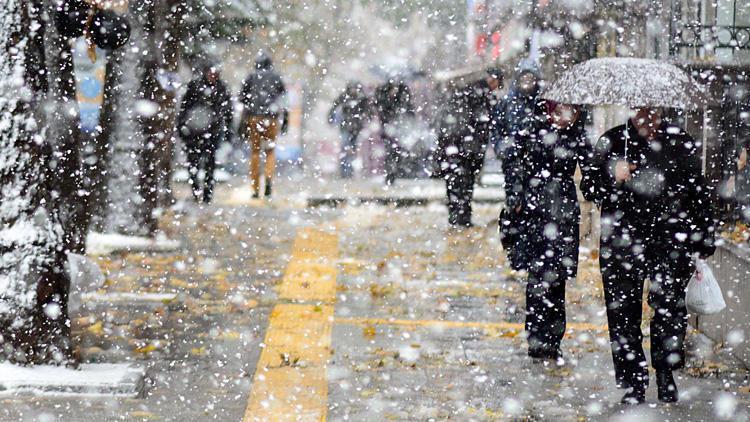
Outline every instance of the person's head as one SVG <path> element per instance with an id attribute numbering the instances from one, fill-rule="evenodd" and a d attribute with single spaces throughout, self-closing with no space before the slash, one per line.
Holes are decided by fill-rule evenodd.
<path id="1" fill-rule="evenodd" d="M 580 106 L 576 105 L 556 103 L 548 100 L 547 107 L 551 124 L 556 128 L 562 129 L 566 129 L 572 126 L 580 119 L 582 112 Z"/>
<path id="2" fill-rule="evenodd" d="M 212 84 L 217 82 L 219 80 L 220 76 L 220 70 L 218 66 L 216 65 L 210 65 L 212 66 L 207 66 L 204 71 L 205 76 L 207 81 Z"/>
<path id="3" fill-rule="evenodd" d="M 653 136 L 661 125 L 663 112 L 661 108 L 642 107 L 634 110 L 631 119 L 631 123 L 640 136 L 648 138 Z"/>
<path id="4" fill-rule="evenodd" d="M 256 58 L 256 69 L 261 70 L 265 69 L 269 69 L 273 66 L 273 62 L 271 57 L 267 54 L 264 52 L 260 52 Z"/>
<path id="5" fill-rule="evenodd" d="M 493 67 L 486 70 L 487 75 L 486 80 L 488 84 L 491 91 L 495 91 L 502 88 L 503 82 L 503 78 L 504 78 L 502 70 L 498 68 Z"/>
<path id="6" fill-rule="evenodd" d="M 516 85 L 519 92 L 526 95 L 530 95 L 534 94 L 537 90 L 539 81 L 537 75 L 533 71 L 529 70 L 523 70 L 518 76 Z"/>
<path id="7" fill-rule="evenodd" d="M 356 93 L 361 92 L 363 88 L 361 83 L 355 80 L 352 80 L 347 83 L 346 87 L 346 91 L 349 93 Z"/>

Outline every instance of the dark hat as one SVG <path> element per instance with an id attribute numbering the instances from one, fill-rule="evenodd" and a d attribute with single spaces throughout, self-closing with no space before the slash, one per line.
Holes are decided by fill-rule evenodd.
<path id="1" fill-rule="evenodd" d="M 98 47 L 107 50 L 114 50 L 126 44 L 129 39 L 131 28 L 129 23 L 126 19 L 111 11 L 105 10 L 98 10 L 94 16 L 89 30 L 91 34 L 91 38 Z"/>
<path id="2" fill-rule="evenodd" d="M 498 67 L 488 67 L 486 70 L 487 75 L 500 80 L 502 81 L 504 78 L 504 74 L 502 69 Z"/>
<path id="3" fill-rule="evenodd" d="M 89 15 L 89 5 L 82 0 L 58 0 L 55 5 L 54 23 L 57 30 L 61 36 L 75 38 L 81 36 L 84 32 L 86 23 Z"/>
<path id="4" fill-rule="evenodd" d="M 264 52 L 259 52 L 256 58 L 256 68 L 259 69 L 264 69 L 271 68 L 273 64 L 272 60 L 270 56 Z"/>

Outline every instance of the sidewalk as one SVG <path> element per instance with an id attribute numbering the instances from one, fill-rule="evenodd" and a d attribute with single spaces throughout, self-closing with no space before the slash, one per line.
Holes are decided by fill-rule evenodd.
<path id="1" fill-rule="evenodd" d="M 583 255 L 578 280 L 568 286 L 568 331 L 563 346 L 567 362 L 562 366 L 532 364 L 525 356 L 523 332 L 524 283 L 506 270 L 494 226 L 499 204 L 476 205 L 475 228 L 462 231 L 448 230 L 446 207 L 436 202 L 420 207 L 398 207 L 367 204 L 334 208 L 307 208 L 299 182 L 279 182 L 273 202 L 245 198 L 246 185 L 222 186 L 215 205 L 202 209 L 188 203 L 181 212 L 164 215 L 168 236 L 182 241 L 186 248 L 178 253 L 110 255 L 99 259 L 109 276 L 102 296 L 116 292 L 177 294 L 174 300 L 163 303 L 134 302 L 89 307 L 86 315 L 76 315 L 74 328 L 82 337 L 84 360 L 108 362 L 138 361 L 147 367 L 151 384 L 143 398 L 85 397 L 1 397 L 0 420 L 56 420 L 73 421 L 132 420 L 194 421 L 287 420 L 375 421 L 390 420 L 595 420 L 637 418 L 632 420 L 746 420 L 750 415 L 748 371 L 691 332 L 692 351 L 689 368 L 680 373 L 678 381 L 683 401 L 671 406 L 657 403 L 653 386 L 648 393 L 649 404 L 628 410 L 617 404 L 622 393 L 614 388 L 601 287 L 595 263 Z M 346 198 L 357 194 L 331 182 Z"/>

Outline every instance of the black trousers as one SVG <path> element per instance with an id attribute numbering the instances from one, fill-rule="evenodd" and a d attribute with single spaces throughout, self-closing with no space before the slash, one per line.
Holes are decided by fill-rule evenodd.
<path id="1" fill-rule="evenodd" d="M 577 221 L 562 223 L 555 223 L 543 218 L 530 217 L 526 222 L 529 232 L 527 238 L 529 254 L 528 275 L 526 293 L 526 315 L 525 326 L 530 356 L 556 358 L 566 328 L 565 287 L 568 280 L 576 277 L 577 271 L 579 236 L 579 229 Z M 556 237 L 551 240 L 549 234 L 545 235 L 545 229 L 555 228 Z"/>
<path id="2" fill-rule="evenodd" d="M 384 165 L 386 173 L 386 183 L 391 184 L 395 182 L 396 178 L 400 176 L 401 172 L 401 158 L 403 153 L 401 147 L 397 138 L 389 133 L 391 130 L 384 130 L 381 134 L 381 138 L 383 142 L 385 149 Z"/>
<path id="3" fill-rule="evenodd" d="M 452 226 L 471 226 L 472 204 L 475 180 L 477 172 L 471 164 L 463 163 L 465 164 L 452 165 L 446 170 L 448 175 L 445 175 L 447 200 L 449 217 L 449 224 Z"/>
<path id="4" fill-rule="evenodd" d="M 641 331 L 644 281 L 648 278 L 651 282 L 647 301 L 654 312 L 650 325 L 651 355 L 652 366 L 657 370 L 673 370 L 684 366 L 684 342 L 687 324 L 687 310 L 685 304 L 685 289 L 693 271 L 690 255 L 687 250 L 675 248 L 675 242 L 665 242 L 660 239 L 670 239 L 667 235 L 656 236 L 627 223 L 619 222 L 613 227 L 603 228 L 601 232 L 610 234 L 601 238 L 600 266 L 603 280 L 610 340 L 617 384 L 621 387 L 648 384 L 648 366 L 642 345 L 643 335 Z"/>
<path id="5" fill-rule="evenodd" d="M 189 170 L 190 181 L 194 197 L 196 201 L 202 201 L 207 204 L 212 200 L 215 181 L 214 175 L 216 164 L 216 143 L 211 140 L 206 139 L 204 140 L 196 140 L 187 146 L 187 155 Z M 200 169 L 204 170 L 204 176 L 203 185 L 201 188 L 199 177 Z"/>
<path id="6" fill-rule="evenodd" d="M 353 175 L 353 170 L 352 163 L 356 157 L 357 151 L 357 139 L 360 132 L 359 129 L 341 130 L 341 149 L 339 157 L 340 171 L 340 176 L 343 178 L 351 178 Z"/>

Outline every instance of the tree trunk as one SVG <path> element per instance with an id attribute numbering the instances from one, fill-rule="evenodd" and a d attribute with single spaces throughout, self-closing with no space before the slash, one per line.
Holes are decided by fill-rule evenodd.
<path id="1" fill-rule="evenodd" d="M 42 94 L 47 87 L 44 69 L 44 25 L 40 18 L 42 1 L 6 0 L 0 13 L 0 136 L 0 190 L 2 197 L 0 203 L 0 357 L 21 364 L 48 363 L 64 364 L 70 362 L 70 335 L 66 307 L 69 284 L 64 268 L 63 234 L 56 210 L 56 200 L 50 193 L 49 185 L 53 172 L 47 165 L 51 157 L 51 149 L 45 141 L 43 119 L 38 108 Z"/>
<path id="2" fill-rule="evenodd" d="M 80 115 L 76 95 L 76 88 L 71 40 L 58 32 L 54 25 L 48 25 L 45 32 L 46 72 L 49 87 L 45 101 L 47 132 L 47 138 L 52 145 L 54 156 L 50 166 L 57 176 L 60 208 L 59 212 L 64 234 L 64 247 L 66 251 L 82 254 L 85 253 L 85 243 L 90 219 L 88 211 L 88 194 L 83 183 L 81 160 L 81 144 Z M 46 0 L 47 11 L 54 11 L 58 0 Z"/>
<path id="3" fill-rule="evenodd" d="M 157 136 L 159 141 L 156 148 L 157 162 L 156 184 L 159 188 L 158 206 L 165 207 L 174 204 L 174 198 L 171 186 L 173 171 L 174 150 L 176 142 L 175 124 L 177 111 L 176 90 L 175 86 L 165 86 L 162 82 L 158 102 L 160 106 L 160 126 Z M 185 0 L 161 0 L 157 5 L 155 15 L 165 17 L 156 21 L 157 34 L 159 38 L 157 53 L 161 52 L 161 69 L 171 77 L 178 72 L 184 32 Z"/>
<path id="4" fill-rule="evenodd" d="M 115 53 L 109 53 L 105 67 L 105 77 L 103 91 L 103 99 L 100 112 L 99 123 L 101 130 L 86 139 L 89 144 L 87 149 L 92 155 L 84 166 L 89 194 L 89 213 L 91 229 L 98 232 L 104 232 L 106 228 L 109 198 L 108 192 L 109 180 L 109 168 L 111 164 L 114 118 L 117 105 L 117 97 L 119 80 L 117 59 L 113 57 Z"/>
<path id="5" fill-rule="evenodd" d="M 145 140 L 138 121 L 139 110 L 143 105 L 140 101 L 140 82 L 142 78 L 143 64 L 142 54 L 144 46 L 144 26 L 143 5 L 147 0 L 129 2 L 127 17 L 131 26 L 131 36 L 127 44 L 109 54 L 106 79 L 114 83 L 105 85 L 105 95 L 106 107 L 111 109 L 102 122 L 103 134 L 106 133 L 112 148 L 112 155 L 109 168 L 108 193 L 108 211 L 103 231 L 132 235 L 149 235 L 153 230 L 153 215 L 149 204 L 144 201 L 142 182 L 142 157 Z"/>

